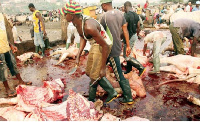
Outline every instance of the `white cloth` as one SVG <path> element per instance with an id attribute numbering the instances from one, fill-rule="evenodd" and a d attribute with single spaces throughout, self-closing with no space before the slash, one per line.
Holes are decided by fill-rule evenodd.
<path id="1" fill-rule="evenodd" d="M 153 32 L 147 35 L 144 39 L 144 44 L 147 44 L 148 42 L 152 43 L 158 40 L 160 40 L 160 39 L 165 37 L 166 38 L 167 38 L 166 34 L 162 33 L 164 32 L 158 31 L 154 31 L 156 32 Z"/>
<path id="2" fill-rule="evenodd" d="M 71 37 L 73 33 L 75 37 L 74 42 L 76 43 L 80 43 L 80 38 L 79 33 L 78 33 L 76 28 L 71 21 L 68 25 L 67 31 L 67 35 L 68 39 L 67 38 L 67 43 L 71 43 Z"/>
<path id="3" fill-rule="evenodd" d="M 191 6 L 187 5 L 185 10 L 187 11 L 185 12 L 190 12 L 190 7 Z"/>

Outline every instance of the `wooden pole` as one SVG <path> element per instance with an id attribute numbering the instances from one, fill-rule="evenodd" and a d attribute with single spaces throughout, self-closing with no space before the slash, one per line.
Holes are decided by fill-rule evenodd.
<path id="1" fill-rule="evenodd" d="M 66 16 L 62 15 L 61 16 L 61 32 L 62 30 L 61 37 L 62 42 L 63 41 L 67 41 L 67 31 L 68 23 L 66 19 Z"/>

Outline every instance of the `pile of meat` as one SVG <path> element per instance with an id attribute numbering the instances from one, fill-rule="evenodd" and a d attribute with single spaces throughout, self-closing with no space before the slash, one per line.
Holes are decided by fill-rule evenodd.
<path id="1" fill-rule="evenodd" d="M 69 96 L 67 100 L 59 104 L 53 104 L 54 102 L 63 98 L 64 94 L 64 87 L 65 87 L 64 83 L 65 82 L 60 79 L 55 79 L 57 80 L 49 81 L 44 81 L 44 85 L 40 87 L 32 86 L 26 86 L 22 85 L 17 87 L 17 96 L 18 97 L 9 99 L 1 98 L 0 100 L 0 104 L 12 104 L 16 106 L 0 108 L 0 115 L 4 118 L 9 121 L 56 121 L 67 120 L 71 121 L 82 120 L 88 121 L 86 120 L 94 120 L 92 121 L 99 120 L 99 118 L 103 116 L 97 111 L 95 109 L 94 103 L 90 102 L 85 98 L 81 95 L 72 91 L 71 89 L 69 92 Z"/>

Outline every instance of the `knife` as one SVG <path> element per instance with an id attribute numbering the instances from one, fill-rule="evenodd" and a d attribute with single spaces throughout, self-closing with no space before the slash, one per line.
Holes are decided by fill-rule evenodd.
<path id="1" fill-rule="evenodd" d="M 76 71 L 78 67 L 76 64 L 75 66 L 69 73 L 69 75 L 71 75 L 76 72 Z"/>
<path id="2" fill-rule="evenodd" d="M 92 87 L 99 79 L 100 81 L 100 77 L 99 77 L 89 86 Z"/>

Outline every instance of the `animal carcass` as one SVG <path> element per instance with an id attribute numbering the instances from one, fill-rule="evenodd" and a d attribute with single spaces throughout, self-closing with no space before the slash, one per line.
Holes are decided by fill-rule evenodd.
<path id="1" fill-rule="evenodd" d="M 144 97 L 146 96 L 146 92 L 141 79 L 136 72 L 133 71 L 129 73 L 124 75 L 125 78 L 129 80 L 130 88 L 131 86 L 132 97 L 135 98 L 136 96 L 140 97 Z M 121 89 L 119 84 L 114 77 L 114 75 L 115 74 L 111 73 L 111 71 L 107 69 L 106 75 L 106 79 L 107 78 L 118 93 L 121 94 L 123 93 Z M 101 96 L 105 94 L 105 91 L 99 86 L 98 85 L 97 91 L 97 95 L 100 95 Z"/>
<path id="2" fill-rule="evenodd" d="M 3 99 L 5 98 L 0 99 L 0 103 L 3 104 L 7 103 L 8 104 L 17 104 L 16 109 L 28 112 L 34 111 L 35 107 L 47 106 L 55 101 L 59 99 L 62 99 L 64 95 L 64 86 L 65 88 L 64 82 L 59 79 L 55 79 L 57 80 L 49 81 L 44 81 L 44 85 L 40 87 L 32 86 L 19 85 L 16 89 L 17 93 L 17 97 L 15 98 L 7 99 Z"/>
<path id="3" fill-rule="evenodd" d="M 168 57 L 164 57 L 160 58 L 160 63 L 163 64 L 161 63 L 166 63 L 172 65 L 173 65 L 179 70 L 178 72 L 180 73 L 180 71 L 183 72 L 188 72 L 190 74 L 199 74 L 200 72 L 200 70 L 198 69 L 197 69 L 200 65 L 200 58 L 196 57 L 193 57 L 189 55 L 175 55 L 177 56 Z M 177 70 L 174 70 L 174 67 L 162 67 L 164 68 L 159 68 L 163 71 L 174 72 L 175 72 L 176 74 Z"/>
<path id="4" fill-rule="evenodd" d="M 29 59 L 34 58 L 32 57 L 42 58 L 38 53 L 28 52 L 29 53 L 25 53 L 19 56 L 17 56 L 17 60 L 18 58 L 21 62 L 25 62 Z"/>
<path id="5" fill-rule="evenodd" d="M 62 62 L 67 58 L 71 58 L 75 59 L 75 58 L 78 53 L 79 48 L 73 47 L 75 46 L 70 46 L 68 49 L 64 48 L 60 48 L 58 49 L 49 56 L 51 56 L 58 55 L 56 54 L 61 54 L 61 56 L 57 64 L 56 65 L 60 64 Z"/>

